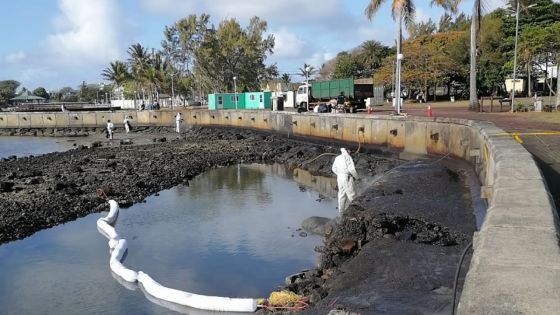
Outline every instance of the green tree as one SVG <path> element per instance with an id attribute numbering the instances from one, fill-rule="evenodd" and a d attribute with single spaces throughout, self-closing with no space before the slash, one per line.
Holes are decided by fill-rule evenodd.
<path id="1" fill-rule="evenodd" d="M 147 72 L 150 67 L 150 56 L 147 49 L 138 43 L 129 47 L 128 52 L 129 57 L 127 61 L 130 68 L 130 72 L 131 78 L 134 81 L 135 91 L 136 89 L 144 100 L 146 93 L 150 91 L 147 87 L 149 80 Z M 148 93 L 149 96 L 152 93 Z"/>
<path id="2" fill-rule="evenodd" d="M 268 24 L 257 17 L 252 17 L 247 28 L 242 29 L 236 19 L 223 20 L 216 29 L 213 27 L 209 28 L 200 44 L 195 50 L 195 71 L 199 79 L 213 90 L 219 90 L 225 88 L 231 91 L 233 87 L 233 77 L 236 77 L 238 87 L 246 86 L 250 89 L 256 90 L 260 87 L 261 82 L 275 73 L 275 66 L 266 66 L 264 63 L 268 55 L 272 53 L 274 46 L 274 39 L 272 35 L 264 36 Z"/>
<path id="3" fill-rule="evenodd" d="M 281 80 L 283 84 L 284 83 L 287 87 L 290 84 L 291 80 L 291 76 L 289 74 L 285 73 L 281 76 Z"/>
<path id="4" fill-rule="evenodd" d="M 435 23 L 430 19 L 426 22 L 422 21 L 420 22 L 410 21 L 407 29 L 410 37 L 412 39 L 414 39 L 420 36 L 433 34 L 437 31 L 437 27 Z"/>
<path id="5" fill-rule="evenodd" d="M 526 72 L 529 82 L 530 88 L 533 74 L 539 74 L 542 70 L 537 66 L 539 63 L 544 64 L 546 60 L 541 58 L 542 54 L 536 54 L 537 46 L 541 50 L 547 48 L 542 46 L 545 42 L 538 42 L 527 37 L 532 35 L 536 38 L 543 38 L 539 33 L 547 27 L 560 20 L 560 4 L 554 2 L 550 0 L 520 0 L 519 28 L 518 57 L 518 73 Z M 515 14 L 511 13 L 516 11 L 517 3 L 515 0 L 510 0 L 506 9 L 499 9 L 494 13 L 502 19 L 502 28 L 504 36 L 503 52 L 508 61 L 503 67 L 505 72 L 513 73 L 513 65 L 515 42 L 515 31 L 516 21 Z M 525 43 L 521 44 L 521 37 L 526 29 L 531 29 L 529 33 L 525 32 Z M 533 91 L 529 89 L 529 97 Z M 530 46 L 526 43 L 533 42 Z M 550 87 L 548 80 L 546 84 Z"/>
<path id="6" fill-rule="evenodd" d="M 66 102 L 77 102 L 79 98 L 79 92 L 70 87 L 63 87 L 58 91 L 54 92 L 54 99 L 59 101 Z"/>
<path id="7" fill-rule="evenodd" d="M 363 72 L 363 64 L 359 63 L 356 57 L 351 54 L 347 52 L 342 52 L 337 55 L 336 60 L 335 68 L 333 74 L 333 79 L 339 79 L 351 77 L 360 77 Z"/>
<path id="8" fill-rule="evenodd" d="M 38 88 L 34 89 L 32 93 L 37 96 L 44 97 L 42 98 L 48 99 L 50 98 L 49 94 L 46 90 L 45 88 L 41 87 L 36 87 Z"/>
<path id="9" fill-rule="evenodd" d="M 364 76 L 371 76 L 375 70 L 381 66 L 382 60 L 391 52 L 390 48 L 381 44 L 380 42 L 372 40 L 368 40 L 361 44 L 359 53 L 358 57 L 361 63 L 362 63 L 363 73 Z"/>
<path id="10" fill-rule="evenodd" d="M 455 86 L 464 84 L 468 71 L 466 66 L 468 63 L 468 56 L 466 51 L 468 41 L 466 32 L 455 32 L 457 31 L 421 36 L 413 40 L 408 40 L 403 43 L 403 53 L 408 57 L 403 61 L 402 76 L 402 82 L 410 89 L 413 95 L 416 91 L 423 91 L 425 96 L 429 95 L 428 91 L 430 86 L 434 87 L 445 85 L 449 94 Z M 394 55 L 385 58 L 382 67 L 379 68 L 374 77 L 375 84 L 391 84 L 393 79 L 393 69 Z"/>
<path id="11" fill-rule="evenodd" d="M 504 35 L 502 31 L 502 20 L 490 13 L 481 20 L 481 27 L 484 28 L 484 32 L 480 32 L 478 40 L 478 69 L 477 86 L 481 94 L 485 95 L 496 94 L 499 88 L 503 84 L 505 75 L 503 65 L 507 60 L 504 53 Z"/>
<path id="12" fill-rule="evenodd" d="M 396 68 L 396 73 L 400 74 L 401 63 L 399 57 L 401 54 L 402 28 L 402 22 L 404 21 L 406 26 L 414 16 L 415 8 L 412 0 L 392 0 L 392 13 L 393 19 L 397 21 L 397 42 L 396 53 L 397 57 Z M 365 10 L 365 13 L 368 19 L 371 20 L 381 5 L 386 0 L 370 0 Z M 400 76 L 395 88 L 395 94 L 399 96 L 401 95 Z M 400 105 L 397 104 L 396 113 L 400 115 Z"/>
<path id="13" fill-rule="evenodd" d="M 12 98 L 16 96 L 16 91 L 19 86 L 20 86 L 20 82 L 13 80 L 3 80 L 1 81 L 0 82 L 0 103 L 6 103 Z"/>
<path id="14" fill-rule="evenodd" d="M 441 17 L 438 26 L 438 32 L 461 31 L 467 30 L 470 24 L 470 18 L 463 13 L 461 13 L 455 16 L 454 14 L 449 14 L 449 12 L 445 12 Z"/>
<path id="15" fill-rule="evenodd" d="M 83 86 L 82 84 L 81 97 L 82 101 L 89 102 L 95 102 L 97 99 L 98 93 L 100 88 L 98 84 L 92 83 L 88 84 L 84 82 Z"/>
<path id="16" fill-rule="evenodd" d="M 521 32 L 519 40 L 520 52 L 520 60 L 526 62 L 529 70 L 536 72 L 546 78 L 552 69 L 542 65 L 550 64 L 552 60 L 556 66 L 557 74 L 560 69 L 560 22 L 555 22 L 545 27 L 539 26 L 531 26 L 526 28 Z M 553 93 L 552 79 L 544 81 L 551 93 L 556 95 L 556 106 L 560 105 L 560 84 L 556 83 L 556 91 Z"/>
<path id="17" fill-rule="evenodd" d="M 110 63 L 110 66 L 102 71 L 102 77 L 107 80 L 112 82 L 119 88 L 123 88 L 125 82 L 129 80 L 131 77 L 126 64 L 121 61 L 115 61 Z"/>
<path id="18" fill-rule="evenodd" d="M 172 66 L 173 70 L 169 75 L 174 77 L 174 81 L 178 82 L 176 91 L 181 98 L 185 99 L 190 94 L 194 94 L 194 86 L 197 77 L 194 72 L 196 59 L 195 54 L 196 49 L 200 46 L 204 38 L 207 34 L 210 15 L 203 14 L 198 17 L 195 15 L 191 15 L 176 22 L 171 26 L 165 28 L 162 46 L 164 56 L 168 59 Z"/>

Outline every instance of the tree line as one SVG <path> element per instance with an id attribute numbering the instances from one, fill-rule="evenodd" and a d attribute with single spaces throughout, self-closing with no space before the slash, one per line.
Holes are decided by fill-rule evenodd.
<path id="1" fill-rule="evenodd" d="M 273 51 L 275 38 L 271 35 L 265 36 L 267 23 L 257 17 L 253 17 L 246 28 L 242 28 L 236 19 L 224 19 L 217 27 L 209 23 L 210 16 L 206 14 L 199 15 L 190 15 L 165 28 L 161 48 L 150 50 L 138 43 L 131 46 L 128 50 L 128 59 L 123 61 L 114 61 L 102 72 L 102 76 L 123 91 L 123 96 L 144 99 L 148 98 L 152 102 L 158 99 L 161 93 L 175 96 L 185 101 L 189 99 L 202 99 L 204 95 L 210 91 L 233 91 L 234 85 L 238 89 L 259 89 L 262 83 L 278 75 L 277 65 L 265 66 L 265 60 Z"/>
<path id="2" fill-rule="evenodd" d="M 505 89 L 504 82 L 513 72 L 516 1 L 510 1 L 506 8 L 500 8 L 481 17 L 480 21 L 474 21 L 471 16 L 456 12 L 457 1 L 433 1 L 433 4 L 443 6 L 446 10 L 437 23 L 431 20 L 415 22 L 413 0 L 392 0 L 393 7 L 402 10 L 408 37 L 402 41 L 402 53 L 404 57 L 401 70 L 401 84 L 410 91 L 409 97 L 419 93 L 435 97 L 437 89 L 446 91 L 447 95 L 468 97 L 473 75 L 476 89 L 475 96 L 504 95 L 508 93 Z M 552 69 L 560 64 L 560 5 L 550 0 L 520 0 L 520 6 L 517 67 L 517 77 L 526 77 L 529 81 L 528 97 L 535 89 L 534 82 L 536 78 L 550 77 L 539 88 L 546 93 L 557 94 L 558 86 L 550 76 Z M 331 79 L 351 77 L 373 77 L 374 84 L 385 85 L 390 90 L 394 84 L 396 49 L 372 40 L 368 41 L 349 51 L 340 52 L 335 58 L 322 65 L 317 77 L 319 79 Z M 472 34 L 471 29 L 474 22 L 478 36 L 475 37 L 475 71 L 471 72 L 471 59 L 470 50 Z M 371 18 L 383 0 L 371 0 L 365 13 Z M 475 7 L 482 5 L 475 2 Z"/>
<path id="3" fill-rule="evenodd" d="M 405 39 L 401 35 L 398 39 L 404 58 L 401 67 L 402 84 L 410 91 L 410 97 L 418 93 L 435 96 L 438 89 L 457 96 L 469 97 L 475 105 L 478 95 L 505 95 L 504 80 L 512 75 L 515 34 L 515 15 L 516 1 L 520 1 L 517 71 L 518 75 L 529 78 L 529 97 L 536 78 L 548 77 L 539 87 L 551 94 L 557 94 L 558 85 L 549 75 L 560 63 L 560 5 L 551 0 L 511 0 L 505 9 L 498 9 L 483 16 L 479 13 L 484 0 L 475 0 L 472 16 L 456 12 L 459 0 L 432 0 L 432 4 L 443 7 L 445 12 L 437 23 L 431 20 L 418 22 L 414 20 L 414 2 L 410 0 L 392 0 L 392 16 L 401 16 L 409 36 Z M 146 99 L 153 103 L 163 93 L 182 99 L 202 99 L 208 92 L 233 91 L 234 85 L 239 90 L 260 90 L 268 80 L 275 78 L 289 84 L 292 78 L 287 74 L 280 75 L 276 65 L 266 65 L 265 60 L 273 53 L 275 41 L 272 35 L 266 36 L 267 22 L 253 16 L 246 28 L 242 28 L 236 19 L 225 19 L 216 26 L 209 22 L 210 15 L 191 15 L 165 27 L 160 48 L 148 48 L 137 42 L 128 48 L 126 60 L 113 60 L 100 74 L 111 84 L 103 88 L 95 84 L 82 83 L 77 89 L 65 87 L 57 91 L 46 91 L 41 86 L 32 92 L 37 95 L 61 101 L 91 101 L 103 99 L 106 93 L 115 91 L 113 98 Z M 356 48 L 338 53 L 335 58 L 325 63 L 318 69 L 305 63 L 299 70 L 299 75 L 306 78 L 327 79 L 353 77 L 373 77 L 374 83 L 391 88 L 394 83 L 396 46 L 387 46 L 369 39 Z M 0 81 L 0 100 L 7 100 L 15 95 L 19 82 L 12 80 Z M 364 14 L 371 20 L 384 0 L 370 0 Z"/>
<path id="4" fill-rule="evenodd" d="M 257 90 L 267 81 L 278 76 L 277 64 L 265 65 L 266 58 L 273 53 L 275 41 L 273 35 L 265 35 L 268 23 L 257 17 L 251 18 L 247 27 L 243 29 L 236 19 L 227 19 L 220 22 L 218 26 L 211 24 L 209 14 L 188 16 L 165 28 L 160 48 L 148 48 L 139 43 L 133 44 L 128 48 L 126 60 L 114 60 L 101 72 L 101 76 L 110 83 L 103 87 L 96 84 L 88 84 L 84 82 L 76 89 L 65 87 L 57 91 L 47 91 L 43 88 L 38 88 L 33 92 L 48 99 L 70 102 L 75 101 L 91 102 L 106 99 L 106 93 L 114 93 L 113 98 L 141 99 L 150 102 L 156 102 L 161 94 L 174 95 L 181 100 L 200 99 L 208 92 L 225 91 L 233 92 L 234 76 L 238 90 L 246 89 Z M 0 81 L 0 102 L 5 102 L 14 96 L 20 84 L 14 80 Z"/>

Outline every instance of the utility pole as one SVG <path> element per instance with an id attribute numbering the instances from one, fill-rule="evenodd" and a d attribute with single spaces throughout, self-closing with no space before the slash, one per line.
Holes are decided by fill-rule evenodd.
<path id="1" fill-rule="evenodd" d="M 519 20 L 520 0 L 516 0 L 516 9 L 515 16 L 516 20 L 515 33 L 514 56 L 513 73 L 513 88 L 511 98 L 511 112 L 515 111 L 514 110 L 515 103 L 516 81 L 516 76 L 517 54 L 518 36 Z"/>
<path id="2" fill-rule="evenodd" d="M 171 106 L 172 110 L 174 106 L 174 101 L 175 97 L 174 92 L 174 78 L 173 80 L 174 75 L 175 74 L 171 73 L 171 83 L 172 95 Z"/>
<path id="3" fill-rule="evenodd" d="M 400 116 L 401 112 L 401 64 L 403 57 L 401 53 L 401 39 L 402 17 L 402 11 L 398 13 L 397 40 L 397 49 L 396 72 L 396 78 L 395 95 L 396 99 L 395 106 L 395 114 Z"/>
<path id="4" fill-rule="evenodd" d="M 237 111 L 238 109 L 238 103 L 237 96 L 236 81 L 237 77 L 235 76 L 233 77 L 234 85 L 234 93 L 235 107 Z"/>

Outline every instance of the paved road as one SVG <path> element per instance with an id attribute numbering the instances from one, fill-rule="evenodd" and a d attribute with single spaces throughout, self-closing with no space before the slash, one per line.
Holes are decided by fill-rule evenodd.
<path id="1" fill-rule="evenodd" d="M 516 135 L 519 142 L 533 155 L 545 177 L 557 209 L 560 209 L 560 119 L 556 121 L 550 117 L 560 117 L 553 113 L 521 113 L 499 112 L 477 112 L 469 111 L 466 105 L 442 106 L 433 105 L 432 114 L 435 117 L 442 117 L 459 118 L 492 122 L 513 136 Z M 414 116 L 427 116 L 427 104 L 416 104 L 407 106 L 405 103 L 406 107 L 404 111 L 407 115 Z M 374 115 L 385 114 L 389 115 L 393 112 L 392 107 L 386 105 L 384 106 L 375 108 Z M 358 113 L 361 115 L 367 115 L 367 113 Z"/>

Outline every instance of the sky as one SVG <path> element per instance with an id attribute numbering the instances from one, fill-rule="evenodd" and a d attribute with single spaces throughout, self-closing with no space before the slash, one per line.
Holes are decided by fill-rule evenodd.
<path id="1" fill-rule="evenodd" d="M 1 1 L 0 10 L 3 14 L 0 34 L 0 80 L 16 80 L 21 83 L 20 88 L 34 89 L 40 86 L 51 91 L 68 86 L 76 89 L 84 80 L 88 85 L 104 82 L 101 73 L 114 60 L 126 60 L 127 48 L 136 43 L 141 43 L 144 47 L 160 49 L 164 28 L 191 14 L 210 14 L 212 24 L 217 25 L 224 19 L 234 18 L 245 28 L 252 16 L 257 16 L 268 22 L 267 34 L 273 34 L 275 38 L 274 54 L 267 58 L 266 65 L 276 63 L 280 74 L 287 73 L 292 76 L 292 81 L 302 80 L 296 74 L 305 62 L 318 69 L 326 61 L 334 57 L 339 52 L 352 49 L 367 40 L 375 40 L 389 46 L 394 44 L 396 26 L 390 15 L 390 1 L 385 1 L 371 22 L 363 14 L 369 0 L 85 0 L 26 0 L 22 1 Z M 430 0 L 416 0 L 416 20 L 433 20 L 437 23 L 444 10 L 429 5 Z M 487 11 L 504 5 L 503 0 L 486 0 Z M 459 9 L 470 15 L 473 0 L 464 0 Z"/>

